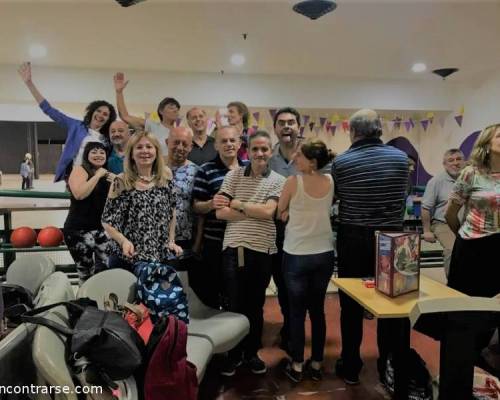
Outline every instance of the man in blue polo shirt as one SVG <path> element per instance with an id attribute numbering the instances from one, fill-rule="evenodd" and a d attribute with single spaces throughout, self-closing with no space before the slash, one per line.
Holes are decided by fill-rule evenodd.
<path id="1" fill-rule="evenodd" d="M 405 153 L 393 147 L 385 145 L 380 139 L 382 132 L 381 123 L 376 111 L 364 109 L 353 114 L 350 120 L 350 138 L 352 145 L 347 151 L 337 156 L 333 161 L 332 172 L 335 183 L 336 197 L 340 200 L 339 209 L 339 227 L 337 240 L 338 262 L 338 276 L 343 278 L 352 277 L 374 277 L 375 259 L 374 234 L 376 230 L 402 230 L 403 220 L 403 212 L 408 176 L 408 161 Z M 348 384 L 359 384 L 359 374 L 363 365 L 360 355 L 360 348 L 363 332 L 363 308 L 343 292 L 339 292 L 341 311 L 341 332 L 342 346 L 341 357 L 336 364 L 336 373 Z M 383 372 L 392 339 L 391 325 L 384 320 L 379 320 L 377 334 L 379 350 L 379 373 Z"/>
<path id="2" fill-rule="evenodd" d="M 109 171 L 117 175 L 123 172 L 123 165 L 126 145 L 131 136 L 128 124 L 120 120 L 115 120 L 110 126 L 109 132 L 109 136 L 111 143 L 113 147 L 111 153 L 108 158 L 107 165 Z"/>
<path id="3" fill-rule="evenodd" d="M 204 304 L 219 309 L 221 305 L 221 286 L 222 274 L 221 270 L 222 258 L 222 247 L 226 223 L 224 220 L 216 219 L 215 210 L 218 206 L 217 201 L 214 197 L 218 192 L 227 173 L 231 170 L 247 164 L 237 158 L 237 154 L 241 144 L 239 133 L 235 127 L 229 126 L 223 126 L 216 131 L 215 138 L 215 148 L 218 153 L 215 159 L 204 164 L 200 167 L 195 178 L 193 193 L 193 210 L 204 218 L 202 236 L 202 257 L 203 261 L 189 270 L 189 277 L 190 285 Z"/>

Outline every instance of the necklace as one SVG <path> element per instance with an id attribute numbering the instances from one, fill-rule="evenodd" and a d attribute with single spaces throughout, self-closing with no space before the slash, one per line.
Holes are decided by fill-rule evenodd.
<path id="1" fill-rule="evenodd" d="M 155 175 L 151 175 L 150 177 L 140 175 L 138 176 L 140 180 L 146 183 L 150 183 L 155 179 Z"/>

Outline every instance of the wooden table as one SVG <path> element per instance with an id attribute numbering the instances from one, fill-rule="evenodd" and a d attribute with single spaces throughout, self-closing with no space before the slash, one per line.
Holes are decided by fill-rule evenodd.
<path id="1" fill-rule="evenodd" d="M 395 382 L 395 389 L 394 398 L 400 400 L 408 400 L 408 382 L 409 376 L 406 361 L 406 356 L 410 348 L 410 326 L 408 317 L 416 302 L 423 299 L 438 298 L 467 297 L 465 295 L 425 276 L 420 275 L 420 287 L 419 291 L 412 292 L 395 298 L 391 298 L 379 292 L 373 288 L 365 288 L 362 278 L 333 278 L 332 280 L 335 285 L 347 295 L 356 301 L 364 308 L 368 310 L 377 318 L 386 318 L 393 319 L 394 325 L 397 330 L 397 338 L 394 344 L 393 355 Z M 440 365 L 440 369 L 448 367 Z"/>

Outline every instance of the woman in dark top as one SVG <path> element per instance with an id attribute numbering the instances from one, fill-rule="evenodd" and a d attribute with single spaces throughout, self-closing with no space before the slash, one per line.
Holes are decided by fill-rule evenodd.
<path id="1" fill-rule="evenodd" d="M 110 192 L 102 218 L 102 223 L 111 240 L 109 268 L 121 267 L 133 271 L 133 266 L 137 261 L 158 262 L 166 262 L 171 255 L 181 255 L 182 250 L 175 242 L 175 206 L 177 200 L 172 179 L 172 172 L 164 164 L 158 140 L 150 133 L 141 132 L 135 134 L 129 141 L 125 155 L 124 172 L 117 177 Z"/>
<path id="2" fill-rule="evenodd" d="M 68 183 L 71 194 L 71 203 L 69 212 L 64 225 L 64 237 L 71 255 L 76 263 L 80 284 L 97 272 L 107 267 L 107 260 L 106 249 L 108 240 L 101 223 L 101 218 L 110 184 L 116 175 L 108 172 L 105 168 L 107 160 L 106 149 L 101 142 L 88 142 L 85 147 L 83 154 L 82 165 L 74 167 L 70 175 Z"/>

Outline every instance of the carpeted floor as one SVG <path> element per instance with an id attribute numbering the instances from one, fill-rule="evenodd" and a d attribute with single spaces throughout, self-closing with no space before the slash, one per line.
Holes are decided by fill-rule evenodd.
<path id="1" fill-rule="evenodd" d="M 340 351 L 339 307 L 337 294 L 331 294 L 326 298 L 327 340 L 325 354 L 325 373 L 323 381 L 317 383 L 311 380 L 305 379 L 299 384 L 293 384 L 284 376 L 279 365 L 285 354 L 278 346 L 281 315 L 276 297 L 268 297 L 265 307 L 265 321 L 263 342 L 264 348 L 260 353 L 261 358 L 265 361 L 269 369 L 268 373 L 263 376 L 255 376 L 243 366 L 238 369 L 236 375 L 231 378 L 223 378 L 218 373 L 218 368 L 222 359 L 215 357 L 210 364 L 200 388 L 200 399 L 217 399 L 221 400 L 244 399 L 264 399 L 287 400 L 299 399 L 310 400 L 328 399 L 345 400 L 377 400 L 389 398 L 379 383 L 376 368 L 377 349 L 376 344 L 376 320 L 364 320 L 364 339 L 362 347 L 362 356 L 365 364 L 360 376 L 361 384 L 357 386 L 348 386 L 340 379 L 335 376 L 333 367 Z M 425 361 L 432 376 L 436 376 L 439 368 L 439 343 L 416 332 L 412 332 L 412 347 L 416 349 Z M 310 355 L 310 341 L 306 344 L 305 359 Z M 310 338 L 309 322 L 307 322 L 307 339 Z"/>

